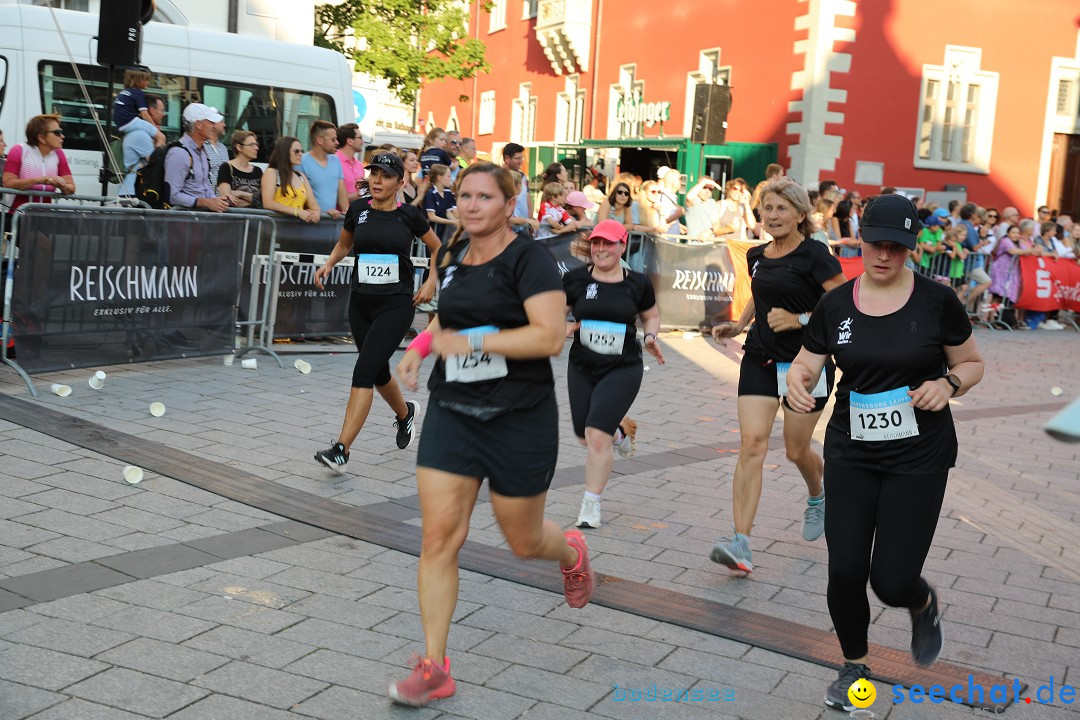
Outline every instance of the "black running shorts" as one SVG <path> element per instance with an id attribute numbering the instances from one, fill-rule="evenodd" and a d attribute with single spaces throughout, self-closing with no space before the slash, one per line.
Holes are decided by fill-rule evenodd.
<path id="1" fill-rule="evenodd" d="M 741 363 L 738 390 L 738 396 L 765 396 L 779 399 L 777 372 L 776 364 L 766 357 L 747 351 L 744 355 Z M 824 409 L 833 390 L 835 378 L 835 366 L 831 359 L 826 362 L 825 369 L 827 393 L 825 397 L 815 398 L 816 402 L 814 412 L 818 412 Z"/>

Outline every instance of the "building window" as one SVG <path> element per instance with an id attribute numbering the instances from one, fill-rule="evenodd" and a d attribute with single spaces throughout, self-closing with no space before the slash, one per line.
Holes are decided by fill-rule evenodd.
<path id="1" fill-rule="evenodd" d="M 490 8 L 489 27 L 488 33 L 493 33 L 502 30 L 506 28 L 507 6 L 507 0 L 494 0 L 491 4 Z"/>
<path id="2" fill-rule="evenodd" d="M 478 123 L 478 135 L 491 134 L 494 132 L 495 120 L 495 112 L 496 104 L 495 91 L 485 91 L 480 94 L 480 101 Z"/>
<path id="3" fill-rule="evenodd" d="M 579 75 L 567 76 L 564 92 L 558 94 L 556 102 L 556 124 L 555 143 L 576 143 L 580 141 L 583 130 L 583 121 L 585 105 L 585 90 L 578 87 Z"/>
<path id="4" fill-rule="evenodd" d="M 538 12 L 538 0 L 523 0 L 523 10 L 522 19 L 527 20 L 535 18 Z"/>
<path id="5" fill-rule="evenodd" d="M 923 65 L 923 72 L 914 167 L 988 173 L 999 74 L 980 69 L 981 49 L 947 45 L 944 64 L 940 66 Z"/>
<path id="6" fill-rule="evenodd" d="M 697 70 L 687 74 L 684 121 L 684 135 L 688 136 L 692 134 L 695 105 L 695 93 L 698 85 L 707 84 L 714 84 L 731 85 L 731 66 L 720 66 L 720 47 L 699 52 L 699 66 Z"/>
<path id="7" fill-rule="evenodd" d="M 1056 114 L 1063 116 L 1072 116 L 1076 109 L 1077 103 L 1074 99 L 1074 91 L 1076 84 L 1073 78 L 1060 78 L 1058 81 L 1056 99 Z"/>
<path id="8" fill-rule="evenodd" d="M 609 98 L 608 138 L 618 138 L 641 137 L 644 132 L 644 125 L 634 119 L 622 121 L 625 117 L 625 107 L 632 103 L 635 98 L 640 100 L 644 92 L 644 81 L 636 80 L 636 65 L 631 64 L 620 67 L 618 84 L 610 86 Z"/>
<path id="9" fill-rule="evenodd" d="M 521 83 L 518 96 L 513 102 L 511 124 L 511 141 L 527 146 L 535 140 L 535 128 L 537 105 L 537 97 L 531 95 L 531 83 Z"/>

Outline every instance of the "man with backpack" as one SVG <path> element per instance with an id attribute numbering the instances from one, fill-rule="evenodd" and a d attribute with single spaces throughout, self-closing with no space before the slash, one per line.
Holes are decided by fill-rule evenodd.
<path id="1" fill-rule="evenodd" d="M 183 119 L 186 132 L 177 143 L 170 144 L 164 158 L 164 181 L 168 187 L 168 202 L 171 207 L 217 212 L 224 212 L 229 206 L 228 202 L 218 196 L 209 176 L 209 163 L 204 144 L 214 136 L 214 124 L 223 119 L 220 113 L 201 103 L 191 103 L 183 110 Z"/>

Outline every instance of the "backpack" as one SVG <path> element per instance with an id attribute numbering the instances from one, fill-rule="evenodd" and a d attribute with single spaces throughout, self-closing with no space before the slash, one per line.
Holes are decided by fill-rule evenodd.
<path id="1" fill-rule="evenodd" d="M 124 166 L 123 159 L 124 152 L 122 142 L 122 137 L 113 134 L 109 139 L 109 153 L 112 159 L 106 158 L 106 169 L 108 174 L 110 184 L 121 184 L 130 169 Z M 119 171 L 118 173 L 112 164 L 114 161 L 118 167 Z"/>
<path id="2" fill-rule="evenodd" d="M 173 141 L 162 147 L 156 148 L 142 167 L 137 170 L 134 185 L 135 197 L 155 209 L 170 209 L 171 188 L 165 178 L 165 157 L 172 148 L 182 148 L 189 154 L 189 163 L 188 178 L 193 177 L 193 165 L 194 159 L 190 151 L 178 141 Z"/>

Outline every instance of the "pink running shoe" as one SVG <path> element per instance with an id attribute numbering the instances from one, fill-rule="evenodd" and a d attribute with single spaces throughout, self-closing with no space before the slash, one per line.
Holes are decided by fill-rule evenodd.
<path id="1" fill-rule="evenodd" d="M 579 551 L 579 560 L 576 566 L 571 569 L 561 568 L 564 576 L 564 595 L 569 606 L 573 608 L 582 608 L 589 602 L 595 586 L 595 575 L 590 565 L 585 537 L 580 530 L 574 529 L 565 532 L 568 544 Z"/>
<path id="2" fill-rule="evenodd" d="M 441 667 L 428 658 L 415 656 L 410 662 L 413 671 L 406 680 L 389 685 L 388 698 L 395 703 L 417 707 L 425 706 L 429 701 L 451 697 L 456 692 L 456 685 L 450 674 L 450 663 L 448 658 L 444 658 L 444 663 Z"/>

